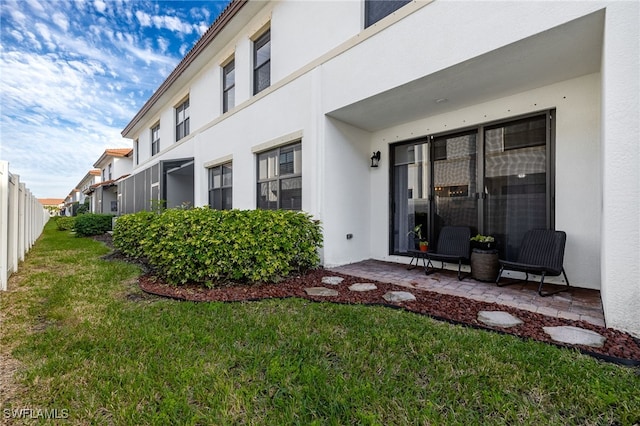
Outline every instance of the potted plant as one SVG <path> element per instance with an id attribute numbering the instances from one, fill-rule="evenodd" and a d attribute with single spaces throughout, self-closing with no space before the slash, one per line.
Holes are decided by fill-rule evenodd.
<path id="1" fill-rule="evenodd" d="M 415 239 L 417 240 L 417 244 L 419 248 L 419 250 L 424 252 L 428 251 L 428 241 L 424 239 L 423 238 L 421 231 L 422 224 L 419 224 L 414 227 L 412 231 L 409 231 L 408 235 L 409 235 L 413 234 Z"/>
<path id="2" fill-rule="evenodd" d="M 495 240 L 493 236 L 487 236 L 479 234 L 471 238 L 472 247 L 484 250 L 494 249 Z"/>

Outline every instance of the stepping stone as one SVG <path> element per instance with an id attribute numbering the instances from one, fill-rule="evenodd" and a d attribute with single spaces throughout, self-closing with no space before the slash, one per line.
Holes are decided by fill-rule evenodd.
<path id="1" fill-rule="evenodd" d="M 555 341 L 571 344 L 582 345 L 593 347 L 602 347 L 607 339 L 599 334 L 593 331 L 577 327 L 569 326 L 560 326 L 558 327 L 543 327 L 543 330 Z"/>
<path id="2" fill-rule="evenodd" d="M 499 311 L 479 311 L 478 314 L 478 320 L 486 325 L 507 328 L 519 325 L 524 322 L 518 318 L 507 312 Z"/>
<path id="3" fill-rule="evenodd" d="M 376 290 L 377 288 L 376 284 L 370 283 L 356 283 L 350 286 L 349 285 L 349 290 L 357 292 L 363 292 L 367 291 Z"/>
<path id="4" fill-rule="evenodd" d="M 306 288 L 304 289 L 307 294 L 311 296 L 338 296 L 338 291 L 331 289 L 323 287 L 312 287 L 310 288 Z"/>
<path id="5" fill-rule="evenodd" d="M 386 301 L 391 302 L 396 302 L 415 301 L 416 297 L 412 293 L 404 291 L 392 291 L 386 293 L 383 297 Z"/>
<path id="6" fill-rule="evenodd" d="M 341 277 L 334 276 L 330 276 L 328 277 L 323 277 L 322 279 L 322 283 L 324 284 L 333 285 L 337 285 L 341 283 L 344 279 Z"/>

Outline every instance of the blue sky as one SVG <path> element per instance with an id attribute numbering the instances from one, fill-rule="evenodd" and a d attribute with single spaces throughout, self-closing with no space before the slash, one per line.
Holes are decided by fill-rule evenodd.
<path id="1" fill-rule="evenodd" d="M 106 148 L 131 147 L 131 142 L 122 138 L 120 132 L 221 12 L 229 0 L 215 1 L 85 0 L 0 0 L 1 37 L 0 50 L 0 159 L 8 161 L 10 172 L 18 175 L 36 197 L 63 198 L 80 182 Z"/>

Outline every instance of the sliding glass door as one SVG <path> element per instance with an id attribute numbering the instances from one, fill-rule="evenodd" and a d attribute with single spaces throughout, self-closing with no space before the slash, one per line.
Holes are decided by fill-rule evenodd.
<path id="1" fill-rule="evenodd" d="M 474 233 L 478 228 L 477 177 L 477 152 L 476 148 L 477 132 L 475 131 L 461 134 L 438 137 L 433 140 L 433 159 L 432 163 L 433 175 L 433 213 L 434 222 L 431 229 L 430 238 L 436 243 L 441 228 L 448 225 L 461 226 L 469 226 Z"/>
<path id="2" fill-rule="evenodd" d="M 425 139 L 393 147 L 393 206 L 395 210 L 393 216 L 393 253 L 405 253 L 410 249 L 414 249 L 414 235 L 409 233 L 419 224 L 425 237 L 429 227 L 429 197 L 431 184 L 430 180 L 429 153 L 429 145 Z"/>
<path id="3" fill-rule="evenodd" d="M 414 247 L 414 236 L 410 233 L 417 225 L 421 225 L 422 234 L 434 248 L 441 228 L 448 225 L 470 227 L 472 234 L 479 233 L 495 236 L 501 258 L 512 260 L 516 258 L 523 235 L 527 230 L 539 228 L 553 229 L 553 133 L 551 111 L 503 122 L 484 125 L 466 131 L 433 136 L 392 146 L 391 237 L 391 254 L 403 254 Z"/>
<path id="4" fill-rule="evenodd" d="M 485 189 L 486 193 L 484 231 L 500 240 L 502 250 L 506 259 L 516 259 L 522 238 L 528 229 L 551 229 L 551 215 L 548 214 L 550 193 L 548 178 L 550 165 L 549 157 L 547 153 L 550 128 L 547 124 L 548 120 L 546 114 L 495 126 L 488 127 L 484 130 L 485 162 Z"/>

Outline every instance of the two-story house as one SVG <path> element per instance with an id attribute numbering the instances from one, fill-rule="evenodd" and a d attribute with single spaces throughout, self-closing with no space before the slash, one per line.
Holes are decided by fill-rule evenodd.
<path id="1" fill-rule="evenodd" d="M 94 191 L 94 186 L 101 182 L 101 170 L 97 169 L 92 169 L 87 173 L 79 183 L 77 187 L 80 191 L 80 198 L 79 200 L 80 204 L 88 204 L 89 212 L 95 212 L 96 207 L 93 195 Z"/>
<path id="2" fill-rule="evenodd" d="M 327 267 L 370 258 L 408 263 L 409 231 L 419 223 L 433 242 L 443 225 L 467 225 L 475 232 L 496 236 L 503 259 L 515 259 L 523 234 L 531 228 L 561 229 L 569 235 L 564 263 L 573 285 L 601 290 L 607 325 L 640 335 L 640 297 L 638 261 L 640 257 L 640 159 L 638 137 L 640 30 L 639 3 L 611 1 L 569 2 L 378 1 L 233 1 L 123 130 L 122 135 L 135 142 L 133 174 L 119 185 L 120 211 L 126 213 L 150 208 L 153 200 L 165 200 L 168 207 L 189 204 L 216 208 L 304 210 L 323 222 L 324 241 L 322 260 Z"/>
<path id="3" fill-rule="evenodd" d="M 93 207 L 91 211 L 95 213 L 108 214 L 116 214 L 119 212 L 118 205 L 118 185 L 120 181 L 130 175 L 133 167 L 133 150 L 130 148 L 116 148 L 114 149 L 106 149 L 94 165 L 100 174 L 99 180 L 90 186 L 89 190 L 91 194 Z"/>

